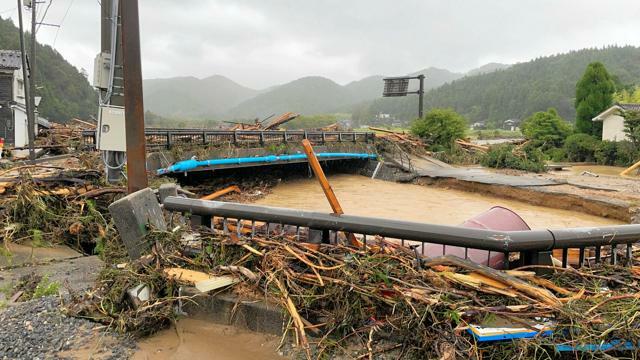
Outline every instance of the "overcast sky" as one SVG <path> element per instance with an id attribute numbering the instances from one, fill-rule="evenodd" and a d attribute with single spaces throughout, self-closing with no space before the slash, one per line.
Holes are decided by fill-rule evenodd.
<path id="1" fill-rule="evenodd" d="M 640 1 L 634 0 L 367 0 L 140 0 L 144 78 L 156 78 L 189 75 L 201 78 L 216 74 L 224 75 L 246 86 L 261 88 L 293 80 L 303 76 L 322 75 L 343 84 L 373 74 L 400 75 L 432 66 L 458 71 L 465 71 L 489 62 L 513 63 L 575 49 L 613 44 L 624 45 L 640 45 Z M 38 33 L 39 41 L 52 45 L 74 65 L 91 73 L 93 60 L 99 49 L 99 0 L 45 0 L 52 3 L 44 22 L 62 24 L 60 29 L 42 26 Z M 0 17 L 17 19 L 16 0 L 0 0 Z M 40 5 L 40 16 L 46 5 Z"/>

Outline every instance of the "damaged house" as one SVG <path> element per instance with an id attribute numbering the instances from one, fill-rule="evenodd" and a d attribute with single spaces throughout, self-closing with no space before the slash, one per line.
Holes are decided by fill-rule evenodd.
<path id="1" fill-rule="evenodd" d="M 28 134 L 27 117 L 25 93 L 25 84 L 22 72 L 22 62 L 20 52 L 15 50 L 0 50 L 0 138 L 4 138 L 5 144 L 11 146 L 19 147 L 27 145 L 28 141 Z M 36 133 L 37 129 L 34 126 L 33 132 Z"/>

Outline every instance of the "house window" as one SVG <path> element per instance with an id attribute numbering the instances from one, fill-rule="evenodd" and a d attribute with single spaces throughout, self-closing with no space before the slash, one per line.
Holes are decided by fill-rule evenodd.
<path id="1" fill-rule="evenodd" d="M 22 79 L 18 79 L 17 82 L 18 86 L 17 87 L 17 92 L 16 96 L 20 98 L 24 98 L 25 97 L 24 92 L 24 82 Z"/>

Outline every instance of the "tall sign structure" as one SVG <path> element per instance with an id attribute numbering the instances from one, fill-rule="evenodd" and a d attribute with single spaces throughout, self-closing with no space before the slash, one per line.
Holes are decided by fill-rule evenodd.
<path id="1" fill-rule="evenodd" d="M 384 84 L 383 97 L 403 97 L 409 94 L 419 94 L 419 100 L 418 117 L 421 118 L 423 117 L 423 104 L 424 86 L 424 82 L 425 76 L 421 74 L 421 75 L 410 77 L 411 76 L 401 77 L 392 77 L 384 78 Z M 408 91 L 409 87 L 409 82 L 413 79 L 419 79 L 419 91 L 410 92 Z"/>

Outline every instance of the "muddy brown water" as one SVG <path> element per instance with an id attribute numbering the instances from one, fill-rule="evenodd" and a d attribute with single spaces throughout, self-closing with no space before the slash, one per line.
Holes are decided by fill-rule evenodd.
<path id="1" fill-rule="evenodd" d="M 394 183 L 353 175 L 337 175 L 331 177 L 330 181 L 345 212 L 350 214 L 442 224 L 458 224 L 496 205 L 504 206 L 515 211 L 533 228 L 574 227 L 619 224 L 619 221 L 569 211 L 530 205 L 522 202 L 506 200 L 474 193 L 418 185 Z M 272 336 L 242 331 L 229 326 L 214 324 L 203 320 L 183 319 L 178 322 L 176 327 L 163 331 L 139 343 L 140 350 L 135 354 L 134 359 L 163 359 L 281 359 L 276 350 L 279 339 Z M 330 212 L 330 208 L 316 179 L 300 179 L 282 182 L 267 196 L 259 200 L 256 204 Z"/>
<path id="2" fill-rule="evenodd" d="M 581 175 L 585 171 L 600 175 L 613 176 L 620 176 L 619 174 L 627 168 L 623 167 L 612 166 L 592 165 L 573 165 L 569 170 L 572 174 L 577 175 Z"/>
<path id="3" fill-rule="evenodd" d="M 410 221 L 449 225 L 456 225 L 497 205 L 506 207 L 516 212 L 533 228 L 577 227 L 622 224 L 619 220 L 608 219 L 572 211 L 535 206 L 522 202 L 502 199 L 475 193 L 419 185 L 395 183 L 379 180 L 373 180 L 359 175 L 338 175 L 328 178 L 346 214 L 406 220 Z M 302 179 L 282 182 L 270 194 L 256 202 L 256 204 L 319 211 L 332 212 L 316 179 Z"/>
<path id="4" fill-rule="evenodd" d="M 136 360 L 181 360 L 186 359 L 190 360 L 207 359 L 229 360 L 244 359 L 267 360 L 285 359 L 278 355 L 277 350 L 280 338 L 274 336 L 243 331 L 230 326 L 214 324 L 206 320 L 185 318 L 178 321 L 174 327 L 162 331 L 147 339 L 142 340 L 138 344 L 139 349 L 131 359 Z"/>

